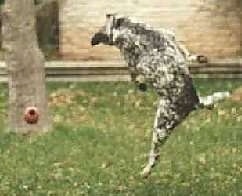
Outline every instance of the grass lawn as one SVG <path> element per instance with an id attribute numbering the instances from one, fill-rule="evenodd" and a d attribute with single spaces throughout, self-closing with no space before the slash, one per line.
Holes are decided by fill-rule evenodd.
<path id="1" fill-rule="evenodd" d="M 238 103 L 228 100 L 218 103 L 213 110 L 200 110 L 192 112 L 189 116 L 176 130 L 161 150 L 160 162 L 147 180 L 140 178 L 139 173 L 146 162 L 151 140 L 151 129 L 155 112 L 156 96 L 154 92 L 150 90 L 146 93 L 137 92 L 131 83 L 119 83 L 68 83 L 58 84 L 48 83 L 49 104 L 53 119 L 53 131 L 38 137 L 19 136 L 4 131 L 5 127 L 7 100 L 7 88 L 2 84 L 0 88 L 0 196 L 57 195 L 88 195 L 99 196 L 116 195 L 159 196 L 173 195 L 182 196 L 192 195 L 197 196 L 211 195 L 224 196 L 233 196 L 242 195 L 242 103 Z M 242 80 L 195 80 L 196 87 L 203 96 L 215 91 L 230 90 L 242 85 Z"/>

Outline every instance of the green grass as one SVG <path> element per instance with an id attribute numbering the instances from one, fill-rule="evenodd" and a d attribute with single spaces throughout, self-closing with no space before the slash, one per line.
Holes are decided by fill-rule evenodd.
<path id="1" fill-rule="evenodd" d="M 140 178 L 139 173 L 146 162 L 151 140 L 151 129 L 155 111 L 156 95 L 150 89 L 147 94 L 137 92 L 131 83 L 119 83 L 68 83 L 58 84 L 52 83 L 48 84 L 51 111 L 54 122 L 53 131 L 38 137 L 25 137 L 5 132 L 7 86 L 1 85 L 0 92 L 0 196 L 23 195 L 92 195 L 96 196 L 103 195 L 126 195 L 149 196 L 176 195 L 180 196 L 195 195 L 215 195 L 219 196 L 242 195 L 242 103 L 237 103 L 227 100 L 217 104 L 213 110 L 200 110 L 192 112 L 186 120 L 180 125 L 161 149 L 160 162 L 147 180 Z M 197 88 L 203 96 L 215 91 L 227 90 L 231 91 L 242 84 L 242 80 L 196 80 L 195 83 Z"/>

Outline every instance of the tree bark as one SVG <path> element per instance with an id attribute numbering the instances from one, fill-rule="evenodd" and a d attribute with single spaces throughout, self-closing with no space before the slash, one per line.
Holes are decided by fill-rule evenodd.
<path id="1" fill-rule="evenodd" d="M 49 122 L 47 108 L 47 103 L 45 81 L 44 57 L 38 46 L 36 31 L 35 11 L 34 0 L 5 0 L 5 3 L 3 13 L 3 47 L 5 51 L 5 61 L 8 68 L 9 80 L 9 126 L 10 130 L 19 133 L 46 132 L 49 127 Z M 24 114 L 27 107 L 36 107 L 39 112 L 39 119 L 37 123 L 33 124 L 28 124 L 24 119 Z"/>

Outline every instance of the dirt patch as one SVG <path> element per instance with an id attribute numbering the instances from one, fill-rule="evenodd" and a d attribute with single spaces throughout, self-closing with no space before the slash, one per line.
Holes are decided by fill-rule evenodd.
<path id="1" fill-rule="evenodd" d="M 237 101 L 238 102 L 242 101 L 242 87 L 241 87 L 239 88 L 238 88 L 232 93 L 231 98 L 233 101 Z"/>

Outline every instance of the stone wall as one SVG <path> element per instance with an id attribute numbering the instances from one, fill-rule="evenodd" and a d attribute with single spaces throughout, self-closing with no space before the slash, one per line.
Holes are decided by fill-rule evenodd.
<path id="1" fill-rule="evenodd" d="M 223 57 L 221 58 L 234 57 L 241 55 L 241 10 L 240 0 L 185 0 L 181 1 L 175 0 L 124 0 L 120 1 L 114 0 L 65 0 L 60 6 L 60 53 L 64 59 L 93 60 L 113 60 L 120 59 L 119 52 L 114 47 L 100 46 L 92 48 L 90 44 L 90 39 L 93 33 L 103 25 L 105 20 L 106 13 L 117 13 L 128 16 L 134 17 L 156 28 L 169 28 L 174 30 L 177 35 L 177 39 L 185 44 L 189 48 L 191 52 L 206 55 L 212 58 Z"/>

